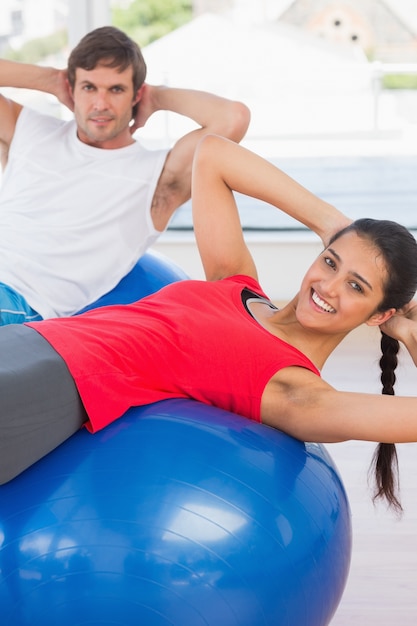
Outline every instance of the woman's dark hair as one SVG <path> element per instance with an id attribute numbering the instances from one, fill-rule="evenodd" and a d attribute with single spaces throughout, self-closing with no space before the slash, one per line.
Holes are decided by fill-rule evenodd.
<path id="1" fill-rule="evenodd" d="M 366 218 L 357 220 L 335 235 L 330 243 L 349 232 L 355 232 L 358 236 L 367 240 L 379 250 L 385 263 L 386 271 L 383 300 L 378 307 L 378 311 L 382 312 L 392 308 L 400 309 L 413 298 L 417 289 L 417 243 L 413 235 L 404 226 L 389 220 L 378 220 Z M 374 472 L 375 486 L 374 501 L 380 498 L 385 498 L 390 506 L 398 511 L 402 510 L 401 504 L 398 498 L 398 461 L 396 448 L 393 443 L 379 443 L 375 451 L 370 468 Z M 382 394 L 394 395 L 394 387 L 396 379 L 395 371 L 398 361 L 399 342 L 381 331 L 381 345 L 382 355 L 379 363 L 381 370 Z"/>
<path id="2" fill-rule="evenodd" d="M 89 71 L 95 69 L 98 65 L 102 65 L 123 71 L 131 65 L 133 72 L 133 88 L 135 94 L 145 81 L 147 69 L 140 47 L 122 31 L 112 26 L 104 26 L 96 29 L 86 34 L 72 51 L 69 57 L 67 70 L 68 80 L 72 90 L 74 87 L 77 67 Z M 135 114 L 136 104 L 133 108 L 132 118 Z"/>

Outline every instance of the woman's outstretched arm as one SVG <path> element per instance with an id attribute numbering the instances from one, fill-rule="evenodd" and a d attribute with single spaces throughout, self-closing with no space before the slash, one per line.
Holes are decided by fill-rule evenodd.
<path id="1" fill-rule="evenodd" d="M 289 367 L 279 371 L 268 384 L 263 395 L 261 407 L 261 417 L 263 422 L 303 441 L 330 443 L 351 440 L 391 443 L 417 442 L 417 397 L 395 396 L 339 391 L 308 370 L 295 367 Z"/>
<path id="2" fill-rule="evenodd" d="M 336 231 L 348 225 L 352 221 L 331 205 L 314 195 L 267 160 L 231 141 L 214 135 L 208 135 L 200 142 L 195 155 L 193 169 L 192 196 L 194 229 L 207 278 L 211 280 L 239 273 L 247 274 L 256 277 L 256 268 L 244 240 L 233 191 L 248 195 L 268 203 L 283 211 L 315 232 L 325 244 Z"/>

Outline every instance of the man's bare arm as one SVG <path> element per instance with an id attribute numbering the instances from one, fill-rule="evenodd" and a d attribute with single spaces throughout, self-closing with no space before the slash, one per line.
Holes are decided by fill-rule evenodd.
<path id="1" fill-rule="evenodd" d="M 146 85 L 140 102 L 137 123 L 144 125 L 152 113 L 158 110 L 166 110 L 186 116 L 195 122 L 200 127 L 186 134 L 175 143 L 168 156 L 154 197 L 153 208 L 153 216 L 155 227 L 161 230 L 165 227 L 173 212 L 182 204 L 190 198 L 191 192 L 191 179 L 192 163 L 196 147 L 202 137 L 207 134 L 214 134 L 226 137 L 235 142 L 240 142 L 247 130 L 250 120 L 250 111 L 243 103 L 231 100 L 206 92 L 194 90 L 171 88 L 161 86 L 157 87 Z"/>

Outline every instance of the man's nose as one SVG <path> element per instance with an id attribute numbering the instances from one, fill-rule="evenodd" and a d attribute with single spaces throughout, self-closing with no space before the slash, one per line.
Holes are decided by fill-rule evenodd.
<path id="1" fill-rule="evenodd" d="M 103 91 L 98 90 L 95 95 L 94 104 L 94 108 L 97 110 L 104 110 L 108 108 L 107 93 Z"/>

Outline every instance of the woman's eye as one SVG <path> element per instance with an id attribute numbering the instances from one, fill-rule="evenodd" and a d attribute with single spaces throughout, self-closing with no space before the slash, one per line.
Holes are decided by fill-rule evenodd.
<path id="1" fill-rule="evenodd" d="M 350 284 L 354 290 L 358 291 L 360 293 L 364 292 L 361 286 L 361 285 L 356 282 L 352 281 Z"/>
<path id="2" fill-rule="evenodd" d="M 329 257 L 324 257 L 324 261 L 329 267 L 333 268 L 335 267 L 335 263 L 333 259 Z"/>

